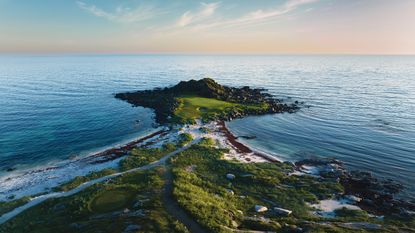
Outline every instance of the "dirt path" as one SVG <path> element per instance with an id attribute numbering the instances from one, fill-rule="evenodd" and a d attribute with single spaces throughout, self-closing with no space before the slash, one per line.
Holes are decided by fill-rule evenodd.
<path id="1" fill-rule="evenodd" d="M 77 193 L 97 183 L 105 181 L 111 178 L 115 178 L 124 174 L 134 172 L 140 170 L 147 170 L 162 165 L 171 157 L 187 149 L 192 145 L 198 142 L 198 140 L 194 140 L 187 145 L 172 152 L 166 155 L 160 159 L 156 161 L 146 165 L 122 172 L 117 173 L 102 177 L 92 180 L 88 181 L 73 189 L 66 192 L 54 192 L 46 194 L 33 198 L 27 203 L 19 207 L 18 207 L 11 211 L 0 216 L 0 225 L 27 209 L 37 205 L 51 198 L 66 197 Z"/>
<path id="2" fill-rule="evenodd" d="M 173 196 L 173 176 L 169 167 L 166 166 L 166 170 L 165 177 L 166 182 L 164 188 L 162 197 L 164 205 L 164 206 L 169 214 L 174 217 L 186 226 L 189 231 L 193 233 L 205 233 L 209 232 L 207 231 L 197 222 L 188 214 L 181 208 Z"/>

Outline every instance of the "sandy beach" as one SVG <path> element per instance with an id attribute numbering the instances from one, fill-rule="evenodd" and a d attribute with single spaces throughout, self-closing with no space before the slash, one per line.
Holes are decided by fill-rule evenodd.
<path id="1" fill-rule="evenodd" d="M 103 150 L 78 159 L 62 162 L 57 165 L 42 167 L 30 170 L 18 171 L 7 176 L 0 178 L 0 201 L 6 201 L 28 196 L 36 196 L 37 194 L 50 192 L 53 188 L 72 179 L 77 176 L 83 176 L 93 172 L 108 168 L 116 168 L 120 160 L 132 149 L 136 147 L 158 147 L 167 142 L 172 142 L 176 140 L 178 135 L 186 132 L 191 134 L 195 140 L 204 137 L 209 137 L 215 140 L 221 148 L 229 148 L 229 153 L 225 154 L 224 158 L 246 163 L 259 162 L 281 162 L 278 158 L 262 153 L 256 151 L 238 141 L 236 136 L 232 134 L 226 126 L 224 121 L 213 122 L 204 124 L 199 121 L 193 125 L 186 125 L 179 129 L 160 129 L 121 145 Z M 208 132 L 202 132 L 201 128 L 206 128 Z"/>

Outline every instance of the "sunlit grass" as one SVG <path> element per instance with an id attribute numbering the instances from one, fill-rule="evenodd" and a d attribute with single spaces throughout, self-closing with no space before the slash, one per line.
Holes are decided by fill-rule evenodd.
<path id="1" fill-rule="evenodd" d="M 179 107 L 175 110 L 174 115 L 176 122 L 187 123 L 193 123 L 197 119 L 207 120 L 211 119 L 215 119 L 219 116 L 223 115 L 230 111 L 234 110 L 238 110 L 246 108 L 253 109 L 261 109 L 269 106 L 265 104 L 261 105 L 248 105 L 236 103 L 229 102 L 215 99 L 196 96 L 185 96 L 183 97 L 177 98 L 179 102 Z"/>

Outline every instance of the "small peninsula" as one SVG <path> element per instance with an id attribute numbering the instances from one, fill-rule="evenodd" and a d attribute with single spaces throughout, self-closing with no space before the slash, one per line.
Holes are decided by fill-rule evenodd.
<path id="1" fill-rule="evenodd" d="M 248 115 L 258 115 L 274 113 L 288 112 L 292 113 L 299 109 L 298 103 L 287 104 L 267 93 L 264 93 L 264 89 L 251 89 L 248 85 L 241 88 L 222 86 L 209 77 L 199 80 L 182 81 L 173 87 L 159 88 L 152 90 L 148 90 L 116 94 L 114 97 L 127 101 L 135 106 L 141 106 L 154 109 L 157 122 L 162 123 L 176 123 L 181 124 L 190 123 L 194 123 L 196 119 L 200 119 L 205 122 L 220 120 L 229 120 L 242 117 Z"/>
<path id="2" fill-rule="evenodd" d="M 134 106 L 140 106 L 154 109 L 157 122 L 161 125 L 155 132 L 117 147 L 106 150 L 72 162 L 88 166 L 99 164 L 101 168 L 61 183 L 52 189 L 30 195 L 18 195 L 18 190 L 6 201 L 0 202 L 0 232 L 14 233 L 27 232 L 111 232 L 122 233 L 145 232 L 247 232 L 252 233 L 265 232 L 304 233 L 331 232 L 335 233 L 370 232 L 415 232 L 415 204 L 395 197 L 403 187 L 397 182 L 379 179 L 366 172 L 349 172 L 341 161 L 334 159 L 305 159 L 294 163 L 280 160 L 276 157 L 256 150 L 237 140 L 242 137 L 248 140 L 253 137 L 234 135 L 226 126 L 226 121 L 250 115 L 259 115 L 277 113 L 295 113 L 299 108 L 299 102 L 288 104 L 268 94 L 262 89 L 226 87 L 217 83 L 212 79 L 206 79 L 183 81 L 172 87 L 116 94 L 116 98 L 127 101 Z"/>

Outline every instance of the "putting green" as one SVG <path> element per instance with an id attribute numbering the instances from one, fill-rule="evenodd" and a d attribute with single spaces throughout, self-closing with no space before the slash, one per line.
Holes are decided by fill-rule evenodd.
<path id="1" fill-rule="evenodd" d="M 215 99 L 211 98 L 207 98 L 195 96 L 183 96 L 178 99 L 180 103 L 178 107 L 174 112 L 174 116 L 178 122 L 192 122 L 196 119 L 208 119 L 215 118 L 214 115 L 219 115 L 227 111 L 234 109 L 246 109 L 259 110 L 268 108 L 268 104 L 259 104 L 255 105 L 234 103 Z"/>
<path id="2" fill-rule="evenodd" d="M 233 103 L 232 103 L 214 99 L 210 98 L 197 97 L 193 96 L 186 97 L 178 98 L 181 102 L 181 103 L 178 109 L 176 109 L 175 114 L 179 118 L 187 120 L 192 120 L 200 118 L 205 114 L 214 113 L 219 113 L 223 111 L 227 107 L 233 107 L 238 105 Z"/>
<path id="3" fill-rule="evenodd" d="M 89 207 L 91 211 L 99 213 L 108 212 L 125 208 L 133 201 L 134 197 L 134 192 L 131 191 L 133 190 L 109 190 L 101 193 L 96 196 L 90 203 Z"/>

